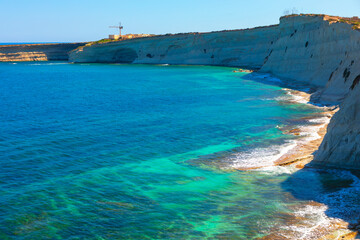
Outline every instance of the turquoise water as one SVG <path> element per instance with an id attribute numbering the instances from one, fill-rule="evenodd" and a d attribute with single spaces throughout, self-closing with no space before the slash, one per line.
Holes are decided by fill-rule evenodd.
<path id="1" fill-rule="evenodd" d="M 254 239 L 270 232 L 274 226 L 285 223 L 281 213 L 292 212 L 287 206 L 297 202 L 281 184 L 289 178 L 288 174 L 271 174 L 259 171 L 237 171 L 232 168 L 236 157 L 244 153 L 255 155 L 258 149 L 272 149 L 271 146 L 282 146 L 295 137 L 283 134 L 278 128 L 299 124 L 300 120 L 318 112 L 317 108 L 308 105 L 278 101 L 287 94 L 279 87 L 250 80 L 247 73 L 233 73 L 231 68 L 195 66 L 167 66 L 43 63 L 1 63 L 0 68 L 0 156 L 0 239 Z"/>

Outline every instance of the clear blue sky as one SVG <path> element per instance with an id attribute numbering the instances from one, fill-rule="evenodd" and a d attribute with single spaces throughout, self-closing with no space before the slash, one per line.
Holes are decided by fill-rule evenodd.
<path id="1" fill-rule="evenodd" d="M 184 32 L 199 32 L 229 29 L 239 29 L 273 24 L 277 24 L 280 16 L 284 14 L 284 10 L 291 10 L 295 8 L 299 13 L 320 13 L 343 16 L 353 16 L 360 15 L 360 0 L 226 0 L 0 0 L 0 42 L 65 42 L 98 40 L 105 37 L 109 34 L 117 33 L 117 31 L 108 27 L 122 21 L 124 28 L 124 33 L 151 33 L 158 34 Z"/>

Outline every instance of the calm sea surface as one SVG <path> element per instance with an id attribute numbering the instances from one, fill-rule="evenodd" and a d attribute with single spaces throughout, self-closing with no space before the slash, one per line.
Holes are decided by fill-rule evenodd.
<path id="1" fill-rule="evenodd" d="M 166 66 L 46 63 L 0 63 L 0 239 L 254 239 L 270 232 L 274 227 L 286 225 L 285 215 L 293 212 L 292 206 L 316 198 L 307 192 L 297 191 L 299 195 L 294 198 L 290 189 L 302 188 L 286 171 L 274 173 L 270 171 L 237 171 L 232 168 L 237 160 L 251 155 L 252 161 L 261 161 L 257 154 L 260 150 L 275 154 L 294 137 L 282 133 L 278 128 L 299 124 L 300 120 L 315 114 L 321 110 L 304 104 L 288 103 L 278 100 L 288 96 L 281 88 L 256 81 L 248 80 L 247 73 L 233 73 L 231 68 L 195 66 Z M 303 181 L 318 191 L 330 191 L 315 181 Z M 320 174 L 311 171 L 311 176 Z"/>

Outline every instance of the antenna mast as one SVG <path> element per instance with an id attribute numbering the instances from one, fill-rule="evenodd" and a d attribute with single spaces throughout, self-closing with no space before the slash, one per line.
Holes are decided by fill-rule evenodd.
<path id="1" fill-rule="evenodd" d="M 108 26 L 111 28 L 118 28 L 119 29 L 119 33 L 120 39 L 122 37 L 121 32 L 122 28 L 123 30 L 123 25 L 122 27 L 121 23 L 120 21 L 119 26 Z"/>

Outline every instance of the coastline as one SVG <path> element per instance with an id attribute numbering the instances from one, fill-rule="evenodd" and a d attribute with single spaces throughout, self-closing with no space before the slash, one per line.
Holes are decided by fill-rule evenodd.
<path id="1" fill-rule="evenodd" d="M 311 200 L 303 203 L 296 204 L 290 208 L 294 213 L 283 213 L 285 221 L 288 225 L 275 228 L 269 234 L 259 240 L 290 239 L 305 239 L 328 240 L 344 239 L 348 240 L 353 239 L 357 239 L 359 225 L 352 222 L 348 222 L 340 218 L 329 217 L 326 213 L 328 207 L 326 203 Z M 275 160 L 273 167 L 262 167 L 250 169 L 241 169 L 239 170 L 261 171 L 274 170 L 271 168 L 284 168 L 291 176 L 302 169 L 306 168 L 311 170 L 316 168 L 307 165 L 312 161 L 314 157 L 313 153 L 317 151 L 324 138 L 328 125 L 333 115 L 340 109 L 332 107 L 318 107 L 324 111 L 312 117 L 307 118 L 309 125 L 296 128 L 287 129 L 283 130 L 285 134 L 300 136 L 295 145 L 286 150 L 282 155 Z M 304 92 L 285 88 L 284 90 L 294 98 L 289 102 L 295 102 L 308 104 L 317 107 L 310 103 L 310 98 L 311 94 Z M 289 196 L 290 199 L 297 199 L 293 196 Z"/>
<path id="2" fill-rule="evenodd" d="M 332 116 L 336 113 L 338 109 L 322 106 L 316 106 L 310 102 L 310 94 L 303 91 L 286 88 L 283 88 L 287 96 L 276 99 L 282 104 L 306 104 L 319 109 L 320 112 L 301 119 L 297 119 L 301 124 L 296 123 L 294 125 L 282 127 L 276 127 L 286 135 L 292 135 L 297 138 L 288 141 L 281 145 L 277 145 L 278 149 L 276 152 L 268 154 L 265 150 L 265 155 L 260 157 L 262 162 L 253 164 L 248 161 L 242 162 L 242 159 L 238 162 L 234 161 L 233 168 L 237 170 L 247 171 L 248 170 L 259 170 L 279 166 L 292 166 L 301 169 L 313 159 L 313 154 L 319 147 L 326 133 L 328 125 Z"/>
<path id="3" fill-rule="evenodd" d="M 330 118 L 335 111 L 329 109 L 321 108 L 325 110 L 295 122 L 291 125 L 296 127 L 296 123 L 302 122 L 300 123 L 308 122 L 309 124 L 301 124 L 302 127 L 297 128 L 289 127 L 283 129 L 284 134 L 288 134 L 297 136 L 299 137 L 293 141 L 297 143 L 293 148 L 289 149 L 275 161 L 283 160 L 283 162 L 275 162 L 274 167 L 283 170 L 290 169 L 287 173 L 293 174 L 294 169 L 301 169 L 310 159 L 306 157 L 311 157 L 310 145 L 316 148 L 320 144 L 322 139 L 326 132 L 326 128 Z M 313 214 L 323 216 L 328 220 L 325 214 L 326 205 L 314 201 L 309 203 L 298 204 L 293 208 L 289 208 L 294 210 L 294 214 L 288 214 L 284 217 L 288 221 L 290 226 L 305 226 L 313 229 L 311 225 L 307 221 L 307 214 L 304 218 L 304 210 L 309 215 Z M 347 222 L 334 220 L 330 228 L 325 229 L 323 228 L 329 225 L 322 225 L 320 221 L 315 223 L 317 227 L 313 230 L 319 233 L 325 233 L 326 238 L 315 238 L 318 239 L 333 239 L 328 236 L 340 233 L 349 236 L 354 233 L 347 229 Z M 283 88 L 286 93 L 285 95 L 276 100 L 281 104 L 294 103 L 307 104 L 309 101 L 310 94 L 300 91 Z M 277 228 L 272 232 L 276 233 L 284 231 L 284 235 L 289 236 L 288 234 L 290 230 L 286 230 Z M 294 154 L 300 154 L 295 161 L 293 161 Z M 309 238 L 299 238 L 295 237 L 289 239 L 311 239 Z M 263 238 L 266 239 L 279 239 L 279 236 L 271 238 Z M 316 106 L 312 105 L 314 108 L 318 108 Z M 302 151 L 298 149 L 303 149 Z"/>
<path id="4" fill-rule="evenodd" d="M 327 131 L 327 127 L 330 121 L 333 116 L 338 110 L 337 108 L 322 107 L 318 107 L 310 103 L 310 98 L 311 94 L 295 90 L 286 89 L 294 98 L 295 102 L 310 104 L 313 106 L 323 110 L 318 116 L 310 117 L 307 120 L 310 125 L 283 131 L 285 134 L 289 134 L 297 136 L 301 136 L 301 138 L 296 141 L 296 146 L 288 151 L 279 158 L 274 161 L 274 165 L 279 166 L 293 166 L 299 169 L 303 168 L 309 163 L 313 160 L 313 154 L 319 147 Z"/>
<path id="5" fill-rule="evenodd" d="M 279 154 L 273 158 L 273 166 L 262 166 L 246 168 L 237 167 L 236 170 L 247 171 L 261 171 L 279 174 L 284 173 L 292 175 L 304 168 L 315 169 L 306 165 L 313 161 L 313 154 L 319 147 L 327 131 L 327 127 L 332 117 L 338 110 L 338 108 L 330 107 L 320 107 L 315 105 L 310 102 L 310 94 L 302 91 L 285 88 L 283 88 L 291 98 L 278 100 L 281 102 L 308 104 L 322 111 L 306 118 L 300 119 L 302 123 L 304 120 L 309 124 L 295 127 L 293 126 L 282 129 L 283 133 L 300 137 L 282 146 L 283 150 L 279 150 Z M 353 228 L 351 223 L 339 218 L 327 216 L 326 212 L 328 208 L 327 203 L 322 203 L 312 200 L 294 204 L 296 205 L 289 206 L 293 213 L 281 213 L 287 225 L 275 227 L 269 234 L 259 240 L 290 239 L 315 239 L 320 240 L 351 239 L 355 239 L 357 235 L 357 230 Z M 289 194 L 288 198 L 292 201 L 296 201 L 296 197 Z"/>
<path id="6" fill-rule="evenodd" d="M 199 65 L 237 67 L 256 69 L 261 73 L 301 82 L 317 90 L 311 94 L 306 90 L 297 91 L 297 87 L 282 88 L 286 96 L 275 100 L 281 104 L 288 104 L 292 107 L 308 104 L 320 111 L 301 118 L 296 113 L 292 119 L 281 122 L 281 126 L 270 125 L 282 137 L 272 145 L 259 145 L 255 152 L 235 153 L 230 159 L 229 170 L 247 171 L 252 175 L 252 171 L 281 177 L 278 186 L 282 190 L 278 195 L 283 208 L 270 217 L 277 217 L 282 222 L 273 227 L 267 236 L 259 239 L 315 239 L 320 240 L 343 239 L 356 239 L 360 228 L 359 212 L 354 210 L 360 203 L 352 200 L 360 194 L 360 181 L 357 175 L 345 169 L 359 169 L 359 127 L 359 92 L 360 70 L 359 52 L 360 48 L 359 31 L 343 19 L 329 19 L 329 16 L 310 15 L 281 18 L 278 25 L 252 29 L 203 33 L 191 33 L 140 39 L 114 43 L 75 47 L 72 43 L 60 47 L 59 44 L 0 45 L 0 62 L 41 61 L 69 61 L 73 63 L 118 63 L 174 65 Z M 335 105 L 341 104 L 341 110 L 337 107 L 318 107 L 316 103 Z M 249 72 L 248 70 L 240 69 L 233 72 Z M 326 179 L 326 174 L 335 176 L 331 179 Z M 270 195 L 274 195 L 274 188 L 270 188 Z M 343 183 L 350 180 L 352 174 L 354 182 Z M 275 85 L 283 87 L 281 83 L 275 81 Z M 316 163 L 325 169 L 317 169 Z M 332 187 L 331 192 L 323 189 Z M 331 171 L 332 167 L 339 169 Z M 275 99 L 264 99 L 271 101 Z"/>

